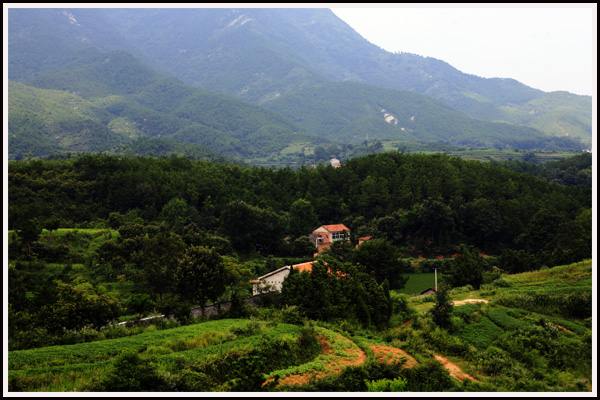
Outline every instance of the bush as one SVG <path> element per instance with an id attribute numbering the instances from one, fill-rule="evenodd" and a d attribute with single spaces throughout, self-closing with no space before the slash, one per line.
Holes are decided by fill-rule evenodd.
<path id="1" fill-rule="evenodd" d="M 442 364 L 436 360 L 429 360 L 426 362 L 413 368 L 407 369 L 403 369 L 400 376 L 406 380 L 405 390 L 413 392 L 431 392 L 448 391 L 454 389 L 456 385 L 450 376 L 448 371 L 444 368 Z"/>
<path id="2" fill-rule="evenodd" d="M 393 379 L 395 380 L 384 379 L 373 381 L 366 380 L 365 383 L 368 392 L 404 392 L 406 387 L 407 383 L 406 379 L 400 378 Z"/>
<path id="3" fill-rule="evenodd" d="M 146 391 L 160 391 L 166 389 L 166 382 L 157 372 L 153 364 L 148 359 L 142 359 L 136 351 L 132 349 L 126 349 L 113 361 L 112 369 L 105 375 L 101 379 L 98 384 L 97 391 L 104 391 L 133 392 Z"/>

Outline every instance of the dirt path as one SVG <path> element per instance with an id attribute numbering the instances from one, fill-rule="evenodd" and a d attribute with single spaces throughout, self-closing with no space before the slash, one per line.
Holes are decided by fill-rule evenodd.
<path id="1" fill-rule="evenodd" d="M 458 306 L 463 305 L 469 303 L 473 303 L 482 302 L 486 303 L 490 301 L 491 300 L 485 299 L 466 299 L 464 300 L 454 301 L 454 306 Z"/>
<path id="2" fill-rule="evenodd" d="M 443 365 L 449 372 L 452 377 L 462 382 L 467 378 L 475 382 L 481 382 L 470 375 L 465 373 L 456 365 L 451 362 L 447 359 L 441 356 L 434 354 L 434 357 L 443 364 Z"/>
<path id="3" fill-rule="evenodd" d="M 368 358 L 366 354 L 358 346 L 354 346 L 346 350 L 344 355 L 336 355 L 332 341 L 318 334 L 318 338 L 322 346 L 321 358 L 329 357 L 329 361 L 325 367 L 299 374 L 294 374 L 282 377 L 279 381 L 278 386 L 291 384 L 294 385 L 301 385 L 306 384 L 313 378 L 318 379 L 327 376 L 341 373 L 342 369 L 349 366 L 357 366 L 363 364 Z M 418 365 L 416 359 L 401 349 L 387 346 L 373 344 L 368 346 L 373 350 L 375 356 L 379 362 L 391 363 L 400 361 L 404 358 L 407 358 L 402 368 L 411 368 Z M 440 355 L 433 355 L 449 372 L 452 377 L 462 382 L 467 378 L 475 382 L 481 382 L 463 371 L 459 367 Z M 340 335 L 336 335 L 335 341 L 350 342 L 352 341 Z M 477 299 L 462 300 L 465 302 L 482 301 L 486 302 L 489 300 Z M 269 378 L 263 385 L 273 380 L 273 378 Z"/>

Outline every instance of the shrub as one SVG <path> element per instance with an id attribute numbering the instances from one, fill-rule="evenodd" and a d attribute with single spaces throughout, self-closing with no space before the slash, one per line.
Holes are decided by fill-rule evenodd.
<path id="1" fill-rule="evenodd" d="M 274 387 L 277 383 L 277 378 L 266 385 L 262 385 L 265 381 L 265 374 L 268 370 L 264 359 L 259 356 L 252 355 L 243 357 L 235 361 L 232 366 L 232 375 L 234 378 L 227 382 L 226 386 L 226 390 L 236 392 L 252 392 L 267 391 Z"/>
<path id="2" fill-rule="evenodd" d="M 451 315 L 453 311 L 453 304 L 446 288 L 440 288 L 435 294 L 436 302 L 431 310 L 429 311 L 432 315 L 434 323 L 439 326 L 443 328 L 449 327 L 451 322 Z"/>
<path id="3" fill-rule="evenodd" d="M 397 378 L 393 380 L 385 379 L 374 381 L 365 380 L 365 384 L 368 392 L 404 392 L 406 387 L 407 383 L 406 379 L 401 378 Z"/>
<path id="4" fill-rule="evenodd" d="M 413 368 L 401 370 L 401 375 L 406 381 L 405 390 L 413 392 L 448 391 L 455 388 L 456 386 L 448 372 L 441 363 L 433 359 Z"/>
<path id="5" fill-rule="evenodd" d="M 98 384 L 99 391 L 114 391 L 127 392 L 150 391 L 160 391 L 166 388 L 166 382 L 156 371 L 153 364 L 148 360 L 142 359 L 136 351 L 132 349 L 126 349 L 114 360 L 111 370 L 107 374 L 103 376 Z"/>
<path id="6" fill-rule="evenodd" d="M 236 325 L 229 328 L 230 332 L 238 337 L 250 336 L 262 333 L 262 325 L 257 321 L 251 321 L 241 326 Z"/>

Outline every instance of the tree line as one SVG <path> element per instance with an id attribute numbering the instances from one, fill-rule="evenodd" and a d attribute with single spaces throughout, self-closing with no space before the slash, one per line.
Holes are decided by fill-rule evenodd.
<path id="1" fill-rule="evenodd" d="M 295 239 L 308 234 L 321 224 L 343 223 L 351 229 L 353 240 L 368 235 L 386 238 L 408 255 L 452 254 L 459 244 L 473 245 L 485 252 L 499 254 L 506 250 L 522 250 L 539 257 L 559 254 L 566 263 L 591 256 L 591 187 L 584 185 L 567 186 L 549 182 L 526 173 L 514 172 L 500 166 L 439 155 L 408 155 L 396 153 L 383 153 L 350 159 L 340 169 L 321 164 L 314 168 L 302 167 L 297 170 L 254 167 L 190 160 L 182 157 L 130 158 L 102 155 L 87 155 L 73 159 L 20 161 L 9 163 L 9 228 L 18 230 L 30 220 L 36 219 L 42 226 L 57 218 L 60 227 L 118 227 L 128 221 L 155 223 L 166 222 L 175 232 L 182 233 L 184 229 L 200 234 L 224 237 L 237 252 L 257 251 L 264 255 L 284 253 L 285 238 Z"/>

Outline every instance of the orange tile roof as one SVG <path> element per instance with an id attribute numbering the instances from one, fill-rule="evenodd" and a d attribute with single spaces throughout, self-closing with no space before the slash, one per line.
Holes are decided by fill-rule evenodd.
<path id="1" fill-rule="evenodd" d="M 310 273 L 312 270 L 312 264 L 316 261 L 311 261 L 313 262 L 309 262 L 293 265 L 292 268 L 293 268 L 299 272 L 303 272 L 305 271 Z"/>
<path id="2" fill-rule="evenodd" d="M 305 272 L 311 273 L 313 264 L 318 261 L 314 261 L 310 262 L 294 265 L 291 267 L 295 269 L 299 272 Z M 346 276 L 346 274 L 342 273 L 338 270 L 337 273 L 338 277 L 342 276 Z M 332 275 L 332 270 L 328 268 L 328 273 Z M 327 266 L 327 263 L 324 263 L 325 266 Z"/>
<path id="3" fill-rule="evenodd" d="M 344 224 L 335 224 L 333 225 L 323 225 L 322 227 L 326 229 L 327 231 L 332 232 L 337 232 L 342 231 L 344 230 L 349 231 L 349 227 L 348 229 Z"/>

